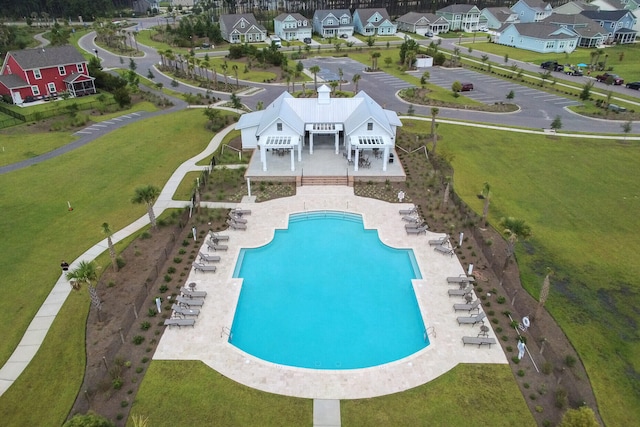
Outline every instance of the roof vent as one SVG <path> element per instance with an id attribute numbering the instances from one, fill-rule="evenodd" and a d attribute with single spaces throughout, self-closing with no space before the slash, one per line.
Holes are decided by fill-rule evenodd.
<path id="1" fill-rule="evenodd" d="M 330 104 L 330 96 L 331 90 L 328 86 L 324 85 L 323 85 L 319 87 L 317 91 L 318 95 L 318 104 L 324 104 L 322 105 Z"/>

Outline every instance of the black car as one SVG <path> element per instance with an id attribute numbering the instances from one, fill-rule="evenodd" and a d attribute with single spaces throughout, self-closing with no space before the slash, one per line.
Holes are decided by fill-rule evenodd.
<path id="1" fill-rule="evenodd" d="M 308 38 L 304 38 L 303 41 L 306 44 L 311 44 L 312 40 L 313 39 L 306 37 Z"/>
<path id="2" fill-rule="evenodd" d="M 636 90 L 640 90 L 640 81 L 636 81 L 636 82 L 627 83 L 626 86 L 627 88 Z"/>
<path id="3" fill-rule="evenodd" d="M 541 68 L 555 70 L 558 65 L 558 62 L 556 61 L 546 61 L 541 64 Z"/>
<path id="4" fill-rule="evenodd" d="M 461 91 L 472 91 L 474 88 L 473 84 L 471 83 L 466 82 L 461 84 Z"/>

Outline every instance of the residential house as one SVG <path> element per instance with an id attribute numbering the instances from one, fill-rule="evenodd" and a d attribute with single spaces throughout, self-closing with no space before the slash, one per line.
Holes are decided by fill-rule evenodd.
<path id="1" fill-rule="evenodd" d="M 445 33 L 449 31 L 449 22 L 444 18 L 431 13 L 409 12 L 396 19 L 397 30 L 413 33 L 425 36 L 425 35 L 430 34 L 435 35 L 441 33 Z"/>
<path id="2" fill-rule="evenodd" d="M 62 46 L 47 46 L 43 48 L 8 51 L 0 72 L 0 95 L 8 95 L 16 105 L 40 99 L 48 99 L 66 91 L 73 97 L 96 93 L 93 77 L 88 75 L 88 62 L 73 46 L 66 45 Z"/>
<path id="3" fill-rule="evenodd" d="M 132 7 L 134 12 L 138 14 L 156 13 L 160 10 L 159 5 L 159 0 L 133 0 Z"/>
<path id="4" fill-rule="evenodd" d="M 600 10 L 599 6 L 593 3 L 589 3 L 584 0 L 574 0 L 557 7 L 553 9 L 553 13 L 571 15 L 576 14 L 580 14 L 584 10 Z"/>
<path id="5" fill-rule="evenodd" d="M 520 23 L 524 23 L 539 22 L 550 16 L 553 11 L 551 4 L 541 0 L 518 0 L 511 8 L 512 11 L 518 14 Z"/>
<path id="6" fill-rule="evenodd" d="M 348 9 L 337 9 L 335 10 L 315 10 L 313 18 L 313 31 L 324 38 L 339 37 L 344 35 L 349 36 L 353 35 L 354 28 L 352 22 L 352 16 Z"/>
<path id="7" fill-rule="evenodd" d="M 637 22 L 635 15 L 631 12 L 627 10 L 623 10 L 601 11 L 583 11 L 581 14 L 597 22 L 607 34 L 607 43 L 617 43 L 622 44 L 635 43 L 637 32 L 634 28 Z"/>
<path id="8" fill-rule="evenodd" d="M 597 6 L 599 10 L 626 10 L 633 11 L 637 10 L 640 6 L 640 0 L 593 0 L 590 4 Z"/>
<path id="9" fill-rule="evenodd" d="M 353 15 L 353 19 L 354 31 L 366 36 L 381 36 L 396 35 L 397 27 L 390 19 L 386 9 L 382 8 L 367 8 L 363 9 L 356 9 Z"/>
<path id="10" fill-rule="evenodd" d="M 475 5 L 459 4 L 454 4 L 436 11 L 436 15 L 442 17 L 448 21 L 450 26 L 450 31 L 461 31 L 470 32 L 479 30 L 479 26 L 480 10 Z"/>
<path id="11" fill-rule="evenodd" d="M 494 36 L 495 43 L 532 51 L 542 53 L 571 53 L 577 47 L 579 36 L 569 28 L 561 27 L 554 25 L 542 23 L 517 23 L 515 24 L 507 24 L 502 28 L 498 30 Z"/>
<path id="12" fill-rule="evenodd" d="M 307 18 L 298 13 L 284 13 L 277 16 L 274 20 L 274 33 L 283 40 L 289 40 L 287 41 L 295 40 L 304 41 L 305 38 L 311 38 L 312 34 L 312 30 L 311 21 Z"/>
<path id="13" fill-rule="evenodd" d="M 581 14 L 562 14 L 554 13 L 543 21 L 545 24 L 549 24 L 571 29 L 574 32 L 579 36 L 578 46 L 587 48 L 600 47 L 605 41 L 607 37 L 607 33 L 594 21 Z"/>
<path id="14" fill-rule="evenodd" d="M 267 31 L 265 27 L 258 23 L 256 19 L 252 13 L 244 14 L 224 14 L 220 16 L 219 21 L 222 38 L 230 43 L 242 43 L 265 42 L 267 35 Z"/>
<path id="15" fill-rule="evenodd" d="M 285 150 L 289 152 L 291 159 L 291 171 L 295 170 L 296 159 L 301 163 L 303 145 L 309 145 L 309 155 L 313 154 L 315 138 L 316 146 L 328 140 L 332 150 L 338 155 L 342 146 L 350 163 L 353 163 L 354 170 L 358 171 L 360 150 L 375 150 L 383 155 L 382 170 L 385 171 L 395 145 L 396 129 L 403 125 L 394 111 L 384 109 L 363 91 L 350 98 L 330 98 L 331 89 L 323 84 L 318 90 L 318 98 L 296 98 L 284 91 L 279 97 L 263 110 L 242 114 L 235 128 L 241 131 L 242 149 L 259 149 L 263 171 L 267 171 L 267 151 Z M 345 161 L 340 157 L 336 157 L 336 161 Z M 351 159 L 353 149 L 355 159 Z"/>
<path id="16" fill-rule="evenodd" d="M 520 22 L 519 19 L 518 14 L 506 7 L 489 7 L 482 10 L 479 20 L 479 24 L 481 28 L 494 29 L 498 29 L 507 24 Z"/>

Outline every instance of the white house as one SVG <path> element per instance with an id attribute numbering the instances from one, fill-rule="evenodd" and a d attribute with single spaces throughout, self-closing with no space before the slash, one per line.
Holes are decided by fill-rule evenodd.
<path id="1" fill-rule="evenodd" d="M 295 40 L 302 41 L 306 38 L 311 38 L 312 34 L 312 29 L 311 22 L 309 19 L 298 13 L 283 13 L 274 18 L 274 33 L 282 39 L 288 41 Z"/>
<path id="2" fill-rule="evenodd" d="M 360 150 L 374 150 L 382 153 L 383 163 L 382 170 L 386 172 L 390 154 L 395 146 L 396 128 L 403 125 L 395 112 L 384 109 L 362 90 L 352 98 L 330 98 L 331 89 L 323 84 L 318 90 L 318 98 L 296 98 L 285 91 L 265 109 L 242 115 L 235 128 L 241 131 L 242 149 L 259 149 L 263 171 L 267 171 L 267 151 L 284 149 L 290 151 L 291 161 L 291 171 L 295 170 L 295 159 L 301 162 L 303 146 L 308 142 L 309 148 L 309 155 L 313 154 L 315 136 L 326 135 L 333 136 L 333 148 L 338 155 L 342 146 L 345 150 L 348 161 L 353 163 L 354 171 L 358 170 Z M 351 159 L 353 149 L 355 159 Z"/>

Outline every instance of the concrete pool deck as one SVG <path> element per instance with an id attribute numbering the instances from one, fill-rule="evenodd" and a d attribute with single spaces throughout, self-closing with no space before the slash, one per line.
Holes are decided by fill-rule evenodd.
<path id="1" fill-rule="evenodd" d="M 499 343 L 489 347 L 463 346 L 462 336 L 477 336 L 480 326 L 458 325 L 457 316 L 467 316 L 466 312 L 454 312 L 452 304 L 463 302 L 459 297 L 449 297 L 447 291 L 453 288 L 445 279 L 449 276 L 458 276 L 465 272 L 457 257 L 437 253 L 427 240 L 443 236 L 439 234 L 406 235 L 399 210 L 412 206 L 408 204 L 391 203 L 355 196 L 351 187 L 342 186 L 298 187 L 296 196 L 260 203 L 244 203 L 241 208 L 251 210 L 251 215 L 247 216 L 247 230 L 229 230 L 223 233 L 230 236 L 227 251 L 218 253 L 222 259 L 215 272 L 191 272 L 186 283 L 196 282 L 198 290 L 207 291 L 207 297 L 194 327 L 166 328 L 154 355 L 154 360 L 200 360 L 223 375 L 249 387 L 272 393 L 312 399 L 349 399 L 374 397 L 403 391 L 431 381 L 461 363 L 508 363 Z M 425 324 L 429 331 L 430 345 L 415 354 L 394 362 L 375 367 L 351 370 L 316 370 L 278 365 L 254 357 L 229 344 L 227 333 L 232 324 L 242 280 L 231 278 L 240 249 L 263 246 L 273 239 L 275 228 L 287 228 L 289 214 L 316 210 L 336 210 L 362 214 L 365 227 L 377 229 L 382 242 L 392 247 L 413 249 L 424 280 L 414 280 L 413 284 Z M 204 240 L 202 253 L 208 252 Z"/>

